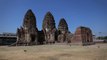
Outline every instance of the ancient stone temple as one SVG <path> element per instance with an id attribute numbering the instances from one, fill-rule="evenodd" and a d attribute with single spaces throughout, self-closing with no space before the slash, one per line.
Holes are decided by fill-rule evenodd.
<path id="1" fill-rule="evenodd" d="M 91 44 L 93 41 L 92 37 L 92 33 L 91 29 L 87 27 L 83 27 L 83 26 L 77 28 L 75 33 L 73 34 L 69 31 L 67 22 L 66 21 L 64 18 L 60 19 L 59 26 L 58 24 L 58 29 L 56 29 L 55 25 L 55 21 L 53 15 L 49 12 L 47 12 L 43 20 L 42 26 L 42 30 L 40 32 L 37 28 L 36 23 L 36 19 L 34 14 L 30 8 L 26 13 L 24 17 L 23 24 L 20 28 L 17 29 L 17 39 L 16 43 L 13 44 L 16 45 L 29 45 L 42 44 L 46 44 L 61 43 L 72 43 L 83 44 L 83 45 L 87 44 Z"/>
<path id="2" fill-rule="evenodd" d="M 62 18 L 59 23 L 58 28 L 58 42 L 67 42 L 67 35 L 69 31 L 68 30 L 68 25 L 65 20 L 66 19 Z"/>
<path id="3" fill-rule="evenodd" d="M 93 44 L 92 32 L 90 28 L 81 26 L 77 28 L 75 34 L 74 34 L 72 39 L 71 37 L 71 42 L 74 43 L 85 45 Z"/>
<path id="4" fill-rule="evenodd" d="M 54 43 L 56 38 L 55 34 L 56 36 L 56 32 L 55 21 L 53 15 L 49 12 L 47 12 L 44 18 L 42 26 L 42 29 L 44 33 L 45 37 L 45 42 L 48 43 Z"/>
<path id="5" fill-rule="evenodd" d="M 23 45 L 28 45 L 37 44 L 38 36 L 38 30 L 36 26 L 36 19 L 34 13 L 33 14 L 32 10 L 29 9 L 25 15 L 24 18 L 23 22 L 23 26 L 19 29 L 18 27 L 17 32 L 17 40 L 16 44 Z"/>

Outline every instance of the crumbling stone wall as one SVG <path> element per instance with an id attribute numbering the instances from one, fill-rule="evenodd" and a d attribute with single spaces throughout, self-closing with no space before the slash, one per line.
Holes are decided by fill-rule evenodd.
<path id="1" fill-rule="evenodd" d="M 81 26 L 77 28 L 75 33 L 71 39 L 71 42 L 74 43 L 80 43 L 84 45 L 91 44 L 92 44 L 93 40 L 92 36 L 92 32 L 90 28 Z"/>

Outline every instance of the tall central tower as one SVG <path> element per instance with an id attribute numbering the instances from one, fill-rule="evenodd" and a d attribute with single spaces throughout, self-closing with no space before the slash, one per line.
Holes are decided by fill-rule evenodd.
<path id="1" fill-rule="evenodd" d="M 53 15 L 49 12 L 47 12 L 44 18 L 42 26 L 43 31 L 45 35 L 45 39 L 46 43 L 51 43 L 55 42 L 55 31 L 56 33 L 55 21 Z"/>

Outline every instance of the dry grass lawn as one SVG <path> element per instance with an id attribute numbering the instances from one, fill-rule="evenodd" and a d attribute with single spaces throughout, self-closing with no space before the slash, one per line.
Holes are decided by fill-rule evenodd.
<path id="1" fill-rule="evenodd" d="M 15 46 L 10 47 L 6 46 L 0 46 L 0 60 L 107 60 L 107 44 L 95 44 L 97 45 L 83 46 L 78 46 L 72 45 L 74 46 L 64 45 L 47 45 L 31 46 L 19 46 L 15 47 Z"/>

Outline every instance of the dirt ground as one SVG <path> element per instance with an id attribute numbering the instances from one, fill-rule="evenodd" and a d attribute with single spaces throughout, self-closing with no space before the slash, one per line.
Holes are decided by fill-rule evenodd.
<path id="1" fill-rule="evenodd" d="M 107 43 L 105 44 L 98 44 L 87 46 L 80 46 L 70 45 L 72 46 L 66 45 L 46 45 L 30 46 L 16 46 L 18 47 L 14 46 L 10 47 L 6 46 L 0 46 L 0 60 L 107 60 Z"/>

